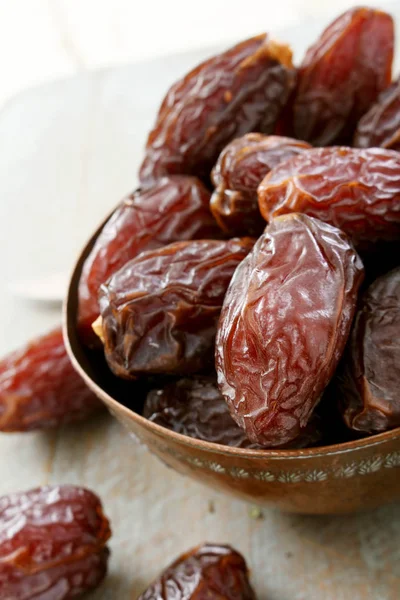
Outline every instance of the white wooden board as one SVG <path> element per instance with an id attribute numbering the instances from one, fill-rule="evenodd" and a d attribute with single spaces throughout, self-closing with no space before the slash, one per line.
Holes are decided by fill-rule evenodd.
<path id="1" fill-rule="evenodd" d="M 204 540 L 231 543 L 244 553 L 252 570 L 253 581 L 260 600 L 398 600 L 400 593 L 400 505 L 390 506 L 368 514 L 337 518 L 290 516 L 266 510 L 259 520 L 250 515 L 249 505 L 218 494 L 171 471 L 131 439 L 112 418 L 105 415 L 85 424 L 51 433 L 0 435 L 0 494 L 48 483 L 78 483 L 94 489 L 102 498 L 113 525 L 112 552 L 109 578 L 91 597 L 100 600 L 133 600 L 158 572 L 180 552 Z M 91 231 L 122 195 L 135 187 L 136 172 L 146 134 L 161 96 L 170 82 L 210 52 L 204 51 L 114 70 L 94 73 L 31 90 L 11 100 L 0 115 L 0 245 L 1 267 L 0 290 L 0 352 L 5 352 L 60 321 L 59 308 L 40 307 L 11 297 L 7 285 L 16 278 L 33 277 L 70 269 L 77 253 Z M 296 40 L 298 52 L 320 27 L 313 25 Z"/>

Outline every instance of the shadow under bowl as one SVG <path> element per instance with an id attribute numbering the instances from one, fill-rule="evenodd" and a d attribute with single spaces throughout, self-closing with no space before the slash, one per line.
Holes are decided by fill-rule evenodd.
<path id="1" fill-rule="evenodd" d="M 84 347 L 78 338 L 76 326 L 77 304 L 77 289 L 83 264 L 101 230 L 101 225 L 83 250 L 73 271 L 64 307 L 63 322 L 65 343 L 71 360 L 75 368 L 95 394 L 103 401 L 113 416 L 118 420 L 168 466 L 205 484 L 258 505 L 265 505 L 292 512 L 314 514 L 332 514 L 346 513 L 373 508 L 400 498 L 400 428 L 359 440 L 329 446 L 299 450 L 251 450 L 228 447 L 191 438 L 171 431 L 147 420 L 128 406 L 134 406 L 140 413 L 143 397 L 136 383 L 119 381 L 109 372 L 104 359 Z"/>

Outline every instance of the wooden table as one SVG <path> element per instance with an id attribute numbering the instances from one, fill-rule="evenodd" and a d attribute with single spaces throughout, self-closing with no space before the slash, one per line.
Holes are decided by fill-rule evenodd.
<path id="1" fill-rule="evenodd" d="M 48 483 L 78 483 L 94 489 L 102 498 L 113 525 L 112 552 L 109 577 L 91 597 L 100 600 L 133 600 L 161 569 L 180 552 L 205 540 L 232 544 L 244 553 L 252 570 L 252 578 L 260 600 L 398 600 L 400 593 L 400 505 L 385 507 L 371 513 L 336 518 L 286 515 L 267 510 L 259 511 L 243 502 L 222 496 L 169 470 L 134 440 L 109 416 L 103 415 L 87 423 L 53 432 L 0 435 L 0 494 Z M 78 251 L 96 225 L 125 192 L 134 187 L 136 170 L 149 122 L 149 115 L 157 106 L 161 88 L 193 62 L 193 55 L 170 59 L 167 72 L 158 64 L 159 76 L 154 84 L 148 82 L 146 96 L 140 94 L 152 66 L 144 65 L 91 74 L 29 91 L 11 101 L 0 115 L 0 252 L 2 269 L 0 303 L 0 351 L 5 352 L 61 320 L 59 308 L 36 306 L 12 297 L 6 285 L 17 277 L 36 276 L 70 268 Z"/>

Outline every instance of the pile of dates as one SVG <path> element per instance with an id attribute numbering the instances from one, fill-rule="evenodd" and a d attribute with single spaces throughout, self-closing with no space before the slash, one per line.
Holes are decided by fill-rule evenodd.
<path id="1" fill-rule="evenodd" d="M 363 6 L 348 11 L 334 21 L 309 48 L 298 68 L 293 63 L 290 47 L 263 33 L 199 64 L 168 90 L 148 138 L 139 175 L 140 187 L 121 201 L 101 230 L 84 263 L 79 281 L 77 327 L 82 342 L 95 357 L 103 352 L 116 386 L 113 395 L 124 403 L 117 389 L 124 379 L 131 407 L 159 425 L 198 439 L 241 448 L 300 448 L 339 442 L 400 427 L 400 83 L 392 80 L 394 28 L 390 14 Z M 73 370 L 64 348 L 60 330 L 55 330 L 5 358 L 0 364 L 0 430 L 11 431 L 48 427 L 85 418 L 101 405 Z"/>
<path id="2" fill-rule="evenodd" d="M 290 47 L 262 33 L 197 66 L 171 87 L 162 103 L 148 139 L 139 175 L 140 187 L 121 201 L 98 235 L 84 263 L 78 289 L 77 332 L 88 354 L 101 362 L 102 377 L 111 378 L 113 395 L 154 423 L 192 438 L 248 450 L 271 448 L 297 449 L 340 442 L 400 427 L 400 81 L 392 81 L 394 30 L 392 18 L 383 11 L 360 7 L 346 12 L 332 23 L 307 51 L 299 67 L 293 65 Z M 0 597 L 18 600 L 67 600 L 96 587 L 106 575 L 111 531 L 98 497 L 87 489 L 54 485 L 0 498 Z M 74 370 L 65 349 L 61 329 L 55 329 L 0 360 L 0 431 L 24 431 L 57 426 L 91 417 L 102 405 Z M 244 557 L 228 546 L 206 544 L 181 555 L 139 599 L 217 598 L 229 600 L 254 600 Z"/>
<path id="3" fill-rule="evenodd" d="M 203 62 L 171 87 L 162 103 L 148 140 L 139 174 L 140 188 L 121 202 L 103 228 L 83 266 L 79 288 L 78 330 L 83 343 L 92 348 L 102 347 L 112 373 L 137 385 L 146 380 L 152 387 L 144 403 L 143 416 L 158 424 L 194 438 L 242 448 L 298 448 L 343 441 L 400 426 L 400 152 L 400 85 L 392 82 L 394 34 L 392 17 L 372 8 L 355 8 L 336 19 L 309 49 L 298 69 L 293 65 L 291 48 L 263 33 Z"/>

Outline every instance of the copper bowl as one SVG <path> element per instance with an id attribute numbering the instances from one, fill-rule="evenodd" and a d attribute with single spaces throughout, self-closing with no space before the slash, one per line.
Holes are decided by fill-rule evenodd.
<path id="1" fill-rule="evenodd" d="M 77 288 L 83 264 L 101 230 L 101 226 L 85 247 L 75 266 L 71 279 L 63 314 L 65 343 L 73 365 L 88 385 L 105 404 L 111 413 L 132 433 L 148 446 L 149 450 L 174 469 L 203 483 L 256 504 L 272 506 L 285 511 L 314 514 L 346 513 L 375 507 L 400 497 L 400 428 L 364 439 L 323 447 L 300 450 L 249 450 L 228 447 L 191 438 L 171 431 L 151 422 L 118 401 L 111 393 L 122 398 L 117 382 L 110 384 L 105 363 L 96 359 L 79 341 L 76 330 Z M 141 406 L 138 398 L 139 411 Z"/>

